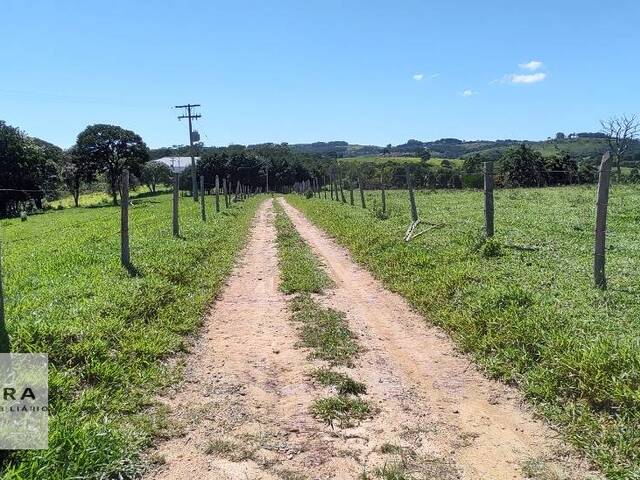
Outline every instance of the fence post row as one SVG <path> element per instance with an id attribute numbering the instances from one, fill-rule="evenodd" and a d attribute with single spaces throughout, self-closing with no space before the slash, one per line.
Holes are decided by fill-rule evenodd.
<path id="1" fill-rule="evenodd" d="M 607 285 L 605 270 L 605 254 L 606 242 L 607 220 L 607 212 L 610 184 L 610 174 L 611 170 L 610 153 L 606 152 L 602 158 L 599 170 L 599 175 L 597 191 L 596 210 L 595 238 L 593 272 L 595 286 L 601 289 L 605 289 Z"/>
<path id="2" fill-rule="evenodd" d="M 129 207 L 129 169 L 124 169 L 121 178 L 121 255 L 121 265 L 125 267 L 130 267 L 129 235 L 128 215 Z"/>
<path id="3" fill-rule="evenodd" d="M 346 199 L 344 194 L 343 183 L 342 175 L 340 171 L 338 171 L 338 176 L 339 186 L 340 190 L 341 200 L 343 204 L 346 204 Z"/>
<path id="4" fill-rule="evenodd" d="M 484 162 L 484 193 L 485 227 L 485 233 L 487 238 L 491 238 L 494 234 L 494 189 L 493 166 L 493 161 Z"/>
<path id="5" fill-rule="evenodd" d="M 409 195 L 410 206 L 411 212 L 412 222 L 418 221 L 418 215 L 415 200 L 412 182 L 411 172 L 409 167 L 407 164 L 405 167 L 406 178 Z"/>
<path id="6" fill-rule="evenodd" d="M 179 212 L 178 208 L 179 204 L 179 174 L 174 172 L 173 191 L 172 220 L 173 234 L 175 238 L 179 236 Z"/>
<path id="7" fill-rule="evenodd" d="M 215 203 L 216 213 L 220 212 L 219 192 L 220 186 L 219 181 L 219 177 L 217 174 L 215 177 Z"/>
<path id="8" fill-rule="evenodd" d="M 205 182 L 205 178 L 201 174 L 200 179 L 200 192 L 199 190 L 200 197 L 201 217 L 203 222 L 206 222 L 206 216 L 205 195 L 205 188 L 204 190 Z"/>

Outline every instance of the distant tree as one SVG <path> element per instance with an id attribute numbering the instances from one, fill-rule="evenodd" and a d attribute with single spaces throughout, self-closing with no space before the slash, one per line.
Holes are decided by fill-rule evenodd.
<path id="1" fill-rule="evenodd" d="M 544 162 L 542 155 L 523 144 L 520 147 L 508 149 L 503 155 L 499 163 L 500 172 L 504 178 L 506 186 L 540 186 L 544 184 L 546 174 Z"/>
<path id="2" fill-rule="evenodd" d="M 109 192 L 112 197 L 113 204 L 117 206 L 120 187 L 120 177 L 125 168 L 128 168 L 133 175 L 139 176 L 143 165 L 149 158 L 149 150 L 139 135 L 134 132 L 115 125 L 98 124 L 89 126 L 78 135 L 76 146 L 77 154 L 85 161 L 96 164 L 106 175 L 109 186 Z"/>
<path id="3" fill-rule="evenodd" d="M 552 155 L 544 160 L 546 172 L 547 183 L 551 185 L 563 185 L 570 184 L 577 180 L 578 166 L 576 161 L 566 152 L 560 152 L 562 153 Z"/>
<path id="4" fill-rule="evenodd" d="M 631 169 L 629 177 L 629 181 L 633 183 L 640 183 L 640 170 L 636 167 L 635 167 Z"/>
<path id="5" fill-rule="evenodd" d="M 558 132 L 557 134 L 556 132 L 555 139 L 558 140 L 564 140 L 566 137 L 564 133 L 562 132 Z"/>
<path id="6" fill-rule="evenodd" d="M 453 168 L 453 165 L 451 161 L 447 159 L 443 159 L 441 162 L 441 167 L 447 169 L 449 169 Z"/>
<path id="7" fill-rule="evenodd" d="M 477 173 L 481 171 L 483 167 L 483 163 L 484 159 L 480 154 L 475 154 L 464 158 L 462 168 L 465 173 Z"/>
<path id="8" fill-rule="evenodd" d="M 82 158 L 78 153 L 76 147 L 72 148 L 63 153 L 63 159 L 61 171 L 63 182 L 73 198 L 75 207 L 79 206 L 79 198 L 83 183 L 90 183 L 95 181 L 98 170 L 98 166 L 89 159 Z"/>
<path id="9" fill-rule="evenodd" d="M 141 181 L 149 188 L 150 192 L 155 193 L 158 185 L 161 184 L 167 185 L 171 183 L 172 177 L 172 171 L 170 167 L 162 162 L 154 161 L 149 161 L 142 166 L 141 177 Z"/>
<path id="10" fill-rule="evenodd" d="M 608 144 L 614 163 L 616 167 L 618 180 L 620 180 L 622 175 L 621 162 L 629 147 L 640 132 L 640 119 L 635 115 L 628 117 L 624 116 L 615 116 L 605 121 L 601 121 L 602 133 L 606 136 Z"/>
<path id="11" fill-rule="evenodd" d="M 422 162 L 427 162 L 431 159 L 431 155 L 430 151 L 425 148 L 424 148 L 420 150 L 419 156 Z"/>
<path id="12" fill-rule="evenodd" d="M 60 180 L 60 164 L 62 160 L 62 150 L 54 145 L 26 135 L 17 128 L 10 126 L 0 120 L 0 189 L 5 189 L 0 191 L 0 214 L 16 214 L 20 205 L 33 204 L 38 208 L 42 208 L 42 201 L 45 196 L 51 198 L 56 196 Z"/>
<path id="13" fill-rule="evenodd" d="M 579 162 L 578 167 L 578 182 L 587 184 L 591 183 L 595 183 L 598 175 L 598 166 L 594 161 L 590 160 Z"/>

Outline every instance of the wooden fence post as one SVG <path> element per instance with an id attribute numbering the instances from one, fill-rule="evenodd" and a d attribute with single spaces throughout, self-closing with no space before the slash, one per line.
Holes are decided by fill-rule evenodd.
<path id="1" fill-rule="evenodd" d="M 324 199 L 327 200 L 327 196 L 326 181 L 326 176 L 327 175 L 323 176 L 323 184 L 322 188 L 324 193 Z"/>
<path id="2" fill-rule="evenodd" d="M 330 184 L 330 188 L 331 200 L 335 199 L 334 198 L 334 192 L 333 185 L 334 185 L 332 176 L 331 175 L 329 180 Z"/>
<path id="3" fill-rule="evenodd" d="M 382 214 L 385 214 L 386 212 L 386 194 L 384 184 L 381 178 L 381 198 L 382 210 Z"/>
<path id="4" fill-rule="evenodd" d="M 129 169 L 124 169 L 121 178 L 121 255 L 121 266 L 128 268 L 130 265 L 129 234 L 128 214 L 129 208 Z"/>
<path id="5" fill-rule="evenodd" d="M 205 178 L 201 174 L 200 179 L 200 187 L 199 192 L 200 196 L 201 218 L 203 222 L 206 222 L 206 216 L 205 195 L 205 188 L 204 190 L 205 182 Z"/>
<path id="6" fill-rule="evenodd" d="M 484 199 L 485 221 L 485 229 L 486 237 L 489 238 L 493 237 L 494 233 L 494 189 L 493 166 L 493 161 L 488 161 L 484 163 Z"/>
<path id="7" fill-rule="evenodd" d="M 606 289 L 607 285 L 607 281 L 605 272 L 607 219 L 607 213 L 610 185 L 610 174 L 611 170 L 610 153 L 606 152 L 602 158 L 599 170 L 599 176 L 597 192 L 596 211 L 595 238 L 594 254 L 593 273 L 595 286 L 601 289 Z"/>
<path id="8" fill-rule="evenodd" d="M 410 169 L 407 164 L 405 167 L 406 178 L 409 195 L 410 206 L 411 212 L 412 222 L 418 221 L 418 215 L 415 200 Z"/>
<path id="9" fill-rule="evenodd" d="M 178 208 L 179 204 L 179 174 L 174 172 L 173 193 L 173 208 L 172 212 L 173 226 L 173 233 L 174 237 L 179 237 L 179 212 Z"/>
<path id="10" fill-rule="evenodd" d="M 219 192 L 220 186 L 219 181 L 219 177 L 217 174 L 215 177 L 215 204 L 216 212 L 219 213 L 220 211 Z"/>
<path id="11" fill-rule="evenodd" d="M 354 206 L 354 197 L 353 182 L 354 181 L 350 180 L 349 185 L 350 204 L 352 206 Z"/>
<path id="12" fill-rule="evenodd" d="M 365 198 L 363 189 L 362 180 L 361 176 L 358 176 L 358 184 L 361 202 L 361 206 L 362 208 L 366 208 Z"/>
<path id="13" fill-rule="evenodd" d="M 6 330 L 5 316 L 4 305 L 3 288 L 2 275 L 2 255 L 1 244 L 0 247 L 0 353 L 10 353 L 10 343 L 8 334 Z"/>

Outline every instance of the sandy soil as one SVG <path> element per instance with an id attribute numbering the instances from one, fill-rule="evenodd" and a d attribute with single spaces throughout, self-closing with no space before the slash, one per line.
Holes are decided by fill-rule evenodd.
<path id="1" fill-rule="evenodd" d="M 250 239 L 219 300 L 211 308 L 202 333 L 187 360 L 186 382 L 161 401 L 169 408 L 169 420 L 177 434 L 160 444 L 149 456 L 157 465 L 146 477 L 150 479 L 354 479 L 366 471 L 372 479 L 377 468 L 403 460 L 416 479 L 524 479 L 523 467 L 540 472 L 540 479 L 583 478 L 587 467 L 575 459 L 552 431 L 523 408 L 518 393 L 482 376 L 465 357 L 456 353 L 448 337 L 411 310 L 405 300 L 387 290 L 365 270 L 357 266 L 340 246 L 311 224 L 289 204 L 282 203 L 300 233 L 329 270 L 337 286 L 316 299 L 345 313 L 351 329 L 356 332 L 364 349 L 351 369 L 342 370 L 368 386 L 366 398 L 375 408 L 376 414 L 352 428 L 334 429 L 313 419 L 308 412 L 313 400 L 329 393 L 311 382 L 307 374 L 323 363 L 309 359 L 306 351 L 297 345 L 298 337 L 287 310 L 287 299 L 278 289 L 278 269 L 272 200 L 263 203 L 255 219 Z M 388 453 L 391 444 L 396 453 Z"/>

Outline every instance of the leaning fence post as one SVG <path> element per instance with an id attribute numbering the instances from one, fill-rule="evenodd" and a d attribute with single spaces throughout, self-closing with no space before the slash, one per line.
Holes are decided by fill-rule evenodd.
<path id="1" fill-rule="evenodd" d="M 205 196 L 205 189 L 204 191 L 205 179 L 201 174 L 200 179 L 200 197 L 201 217 L 203 222 L 206 222 L 206 217 Z"/>
<path id="2" fill-rule="evenodd" d="M 411 211 L 412 223 L 418 221 L 418 215 L 415 200 L 410 169 L 407 164 L 405 167 L 407 186 L 409 192 L 409 196 L 410 206 Z"/>
<path id="3" fill-rule="evenodd" d="M 0 353 L 10 353 L 10 342 L 8 334 L 6 330 L 4 307 L 3 287 L 2 278 L 2 252 L 0 247 Z"/>
<path id="4" fill-rule="evenodd" d="M 363 189 L 362 180 L 362 179 L 359 175 L 358 178 L 358 184 L 361 202 L 361 206 L 362 208 L 366 208 L 365 198 Z"/>
<path id="5" fill-rule="evenodd" d="M 173 199 L 173 209 L 172 213 L 173 225 L 173 233 L 174 237 L 179 237 L 179 215 L 178 211 L 179 201 L 179 174 L 174 172 Z"/>
<path id="6" fill-rule="evenodd" d="M 351 179 L 349 182 L 349 186 L 350 204 L 352 206 L 354 206 L 354 197 L 353 182 Z"/>
<path id="7" fill-rule="evenodd" d="M 219 181 L 219 177 L 217 174 L 215 177 L 215 203 L 216 213 L 220 212 L 219 192 L 220 186 Z"/>
<path id="8" fill-rule="evenodd" d="M 494 237 L 494 189 L 493 166 L 493 162 L 489 161 L 484 163 L 484 193 L 485 227 L 486 238 Z"/>
<path id="9" fill-rule="evenodd" d="M 129 169 L 124 169 L 121 179 L 121 256 L 121 265 L 128 268 L 130 265 L 129 236 L 128 216 L 129 204 Z"/>
<path id="10" fill-rule="evenodd" d="M 607 221 L 607 212 L 610 184 L 610 174 L 611 170 L 610 153 L 606 152 L 602 158 L 599 170 L 599 176 L 597 192 L 596 211 L 595 239 L 593 273 L 595 286 L 601 289 L 606 289 L 607 283 L 605 271 L 605 256 Z"/>

